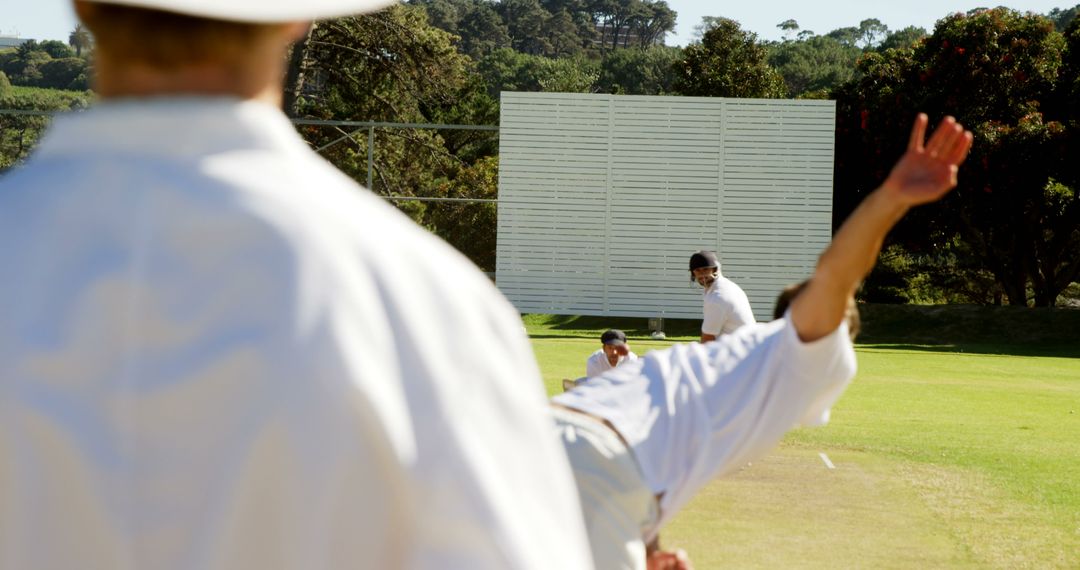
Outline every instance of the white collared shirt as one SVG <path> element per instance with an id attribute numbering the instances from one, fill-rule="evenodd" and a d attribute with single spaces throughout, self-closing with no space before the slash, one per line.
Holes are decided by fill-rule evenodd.
<path id="1" fill-rule="evenodd" d="M 625 356 L 620 356 L 615 365 L 611 364 L 603 349 L 598 349 L 587 358 L 585 378 L 597 376 L 616 367 L 628 362 L 636 361 L 639 357 L 631 351 Z"/>
<path id="2" fill-rule="evenodd" d="M 250 101 L 189 98 L 107 103 L 77 116 L 59 117 L 29 164 L 0 181 L 0 415 L 0 568 L 431 568 L 585 568 L 591 565 L 574 485 L 562 449 L 553 438 L 541 380 L 516 312 L 473 265 L 313 154 L 278 109 Z"/>
<path id="3" fill-rule="evenodd" d="M 744 325 L 755 323 L 751 306 L 745 293 L 736 283 L 718 274 L 716 278 L 704 292 L 702 333 L 718 337 L 730 333 Z"/>

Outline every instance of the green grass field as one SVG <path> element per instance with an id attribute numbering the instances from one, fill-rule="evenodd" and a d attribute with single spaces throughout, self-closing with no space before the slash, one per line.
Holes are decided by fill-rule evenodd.
<path id="1" fill-rule="evenodd" d="M 834 408 L 829 426 L 793 431 L 774 453 L 728 478 L 711 483 L 663 532 L 664 547 L 686 547 L 698 568 L 1080 568 L 1080 360 L 1074 340 L 1077 311 L 1050 326 L 1061 327 L 1051 343 L 1033 333 L 1031 342 L 987 343 L 985 338 L 950 333 L 959 342 L 931 345 L 913 343 L 925 330 L 889 334 L 881 327 L 866 336 L 875 344 L 858 344 L 859 372 L 855 382 Z M 642 319 L 602 319 L 527 315 L 525 319 L 549 394 L 559 392 L 562 378 L 582 375 L 585 357 L 599 347 L 598 334 L 609 325 L 625 329 L 631 336 L 631 348 L 639 354 L 693 338 L 695 323 L 676 322 L 666 327 L 674 337 L 662 342 L 648 340 Z M 968 334 L 983 335 L 990 321 L 984 323 Z M 836 468 L 826 468 L 822 452 Z M 876 313 L 879 323 L 891 320 Z"/>

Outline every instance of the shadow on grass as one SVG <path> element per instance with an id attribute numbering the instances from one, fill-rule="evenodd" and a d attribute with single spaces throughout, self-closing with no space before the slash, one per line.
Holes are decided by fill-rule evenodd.
<path id="1" fill-rule="evenodd" d="M 996 354 L 1018 356 L 1080 358 L 1080 309 L 1040 309 L 1006 306 L 1000 307 L 960 305 L 927 306 L 859 304 L 864 329 L 857 339 L 858 346 L 867 348 L 946 353 Z M 600 334 L 609 327 L 623 330 L 631 340 L 649 340 L 648 318 L 642 317 L 573 316 L 529 314 L 522 317 L 531 337 L 539 339 L 589 339 L 599 341 Z M 700 319 L 666 319 L 663 329 L 669 341 L 683 342 L 697 339 L 700 333 Z"/>
<path id="2" fill-rule="evenodd" d="M 949 344 L 935 345 L 904 343 L 888 343 L 882 342 L 866 343 L 860 338 L 857 343 L 857 348 L 874 350 L 876 352 L 908 352 L 915 351 L 922 352 L 1011 356 L 1042 357 L 1080 358 L 1080 347 L 1073 345 L 1005 345 L 981 344 Z"/>
<path id="3" fill-rule="evenodd" d="M 1001 306 L 946 305 L 930 306 L 859 304 L 865 331 L 857 338 L 860 345 L 890 346 L 897 349 L 933 352 L 944 352 L 1080 358 L 1080 311 L 1073 309 L 1054 309 Z"/>
<path id="4" fill-rule="evenodd" d="M 527 314 L 522 317 L 532 338 L 581 338 L 596 339 L 599 343 L 599 337 L 602 332 L 610 328 L 620 329 L 632 339 L 649 339 L 650 333 L 648 318 L 642 317 L 569 316 L 565 315 L 553 315 Z M 665 319 L 663 330 L 668 337 L 692 337 L 696 339 L 700 334 L 700 320 L 680 319 Z"/>
<path id="5" fill-rule="evenodd" d="M 536 340 L 550 340 L 554 339 L 575 340 L 594 340 L 598 342 L 599 335 L 591 333 L 587 334 L 583 333 L 577 334 L 573 333 L 559 334 L 530 333 L 529 338 Z M 627 334 L 629 340 L 635 340 L 635 335 L 628 331 L 624 330 Z M 649 337 L 646 333 L 645 338 Z"/>

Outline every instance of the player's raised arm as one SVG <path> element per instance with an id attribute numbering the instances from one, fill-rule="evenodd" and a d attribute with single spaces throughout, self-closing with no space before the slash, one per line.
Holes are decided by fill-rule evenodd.
<path id="1" fill-rule="evenodd" d="M 956 185 L 958 168 L 967 155 L 973 140 L 972 135 L 951 117 L 944 118 L 929 139 L 925 139 L 928 117 L 920 113 L 915 121 L 907 150 L 891 171 L 885 182 L 861 203 L 843 224 L 821 256 L 815 271 L 805 290 L 796 297 L 791 308 L 793 323 L 801 339 L 807 342 L 824 337 L 837 328 L 844 316 L 848 298 L 853 295 L 861 281 L 874 265 L 886 234 L 906 213 L 910 207 L 939 200 Z"/>

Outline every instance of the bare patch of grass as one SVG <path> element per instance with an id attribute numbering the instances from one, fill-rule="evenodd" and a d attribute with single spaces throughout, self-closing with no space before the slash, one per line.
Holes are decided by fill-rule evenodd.
<path id="1" fill-rule="evenodd" d="M 828 452 L 828 456 L 836 468 L 828 470 L 816 451 L 787 446 L 731 476 L 711 483 L 668 527 L 663 538 L 665 546 L 686 548 L 698 568 L 976 568 L 980 565 L 952 537 L 942 521 L 925 508 L 920 496 L 901 478 L 897 477 L 895 463 L 858 452 Z"/>

